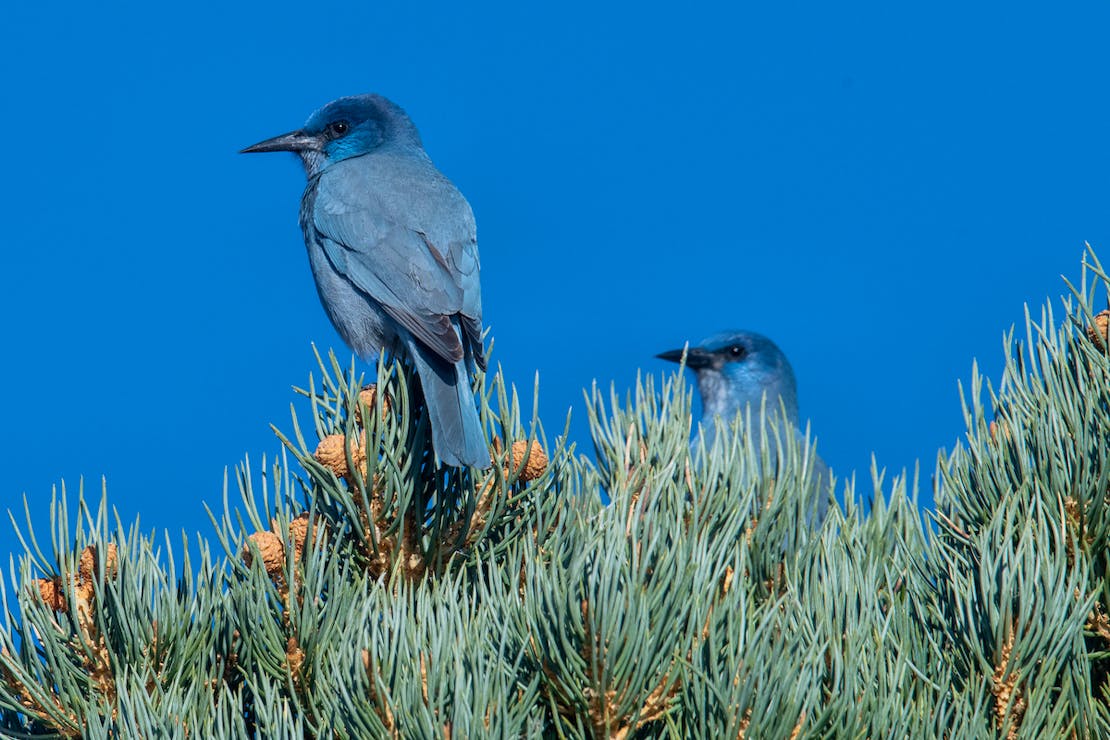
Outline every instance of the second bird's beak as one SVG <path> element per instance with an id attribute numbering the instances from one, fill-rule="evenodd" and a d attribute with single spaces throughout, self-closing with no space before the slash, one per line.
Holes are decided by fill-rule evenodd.
<path id="1" fill-rule="evenodd" d="M 656 357 L 671 362 L 680 363 L 685 355 L 686 361 L 686 367 L 694 370 L 708 366 L 711 362 L 711 358 L 709 353 L 699 348 L 677 349 L 656 354 Z"/>
<path id="2" fill-rule="evenodd" d="M 302 131 L 295 131 L 268 139 L 242 149 L 240 153 L 252 153 L 281 151 L 298 152 L 316 150 L 320 150 L 320 142 L 318 137 L 307 134 Z"/>

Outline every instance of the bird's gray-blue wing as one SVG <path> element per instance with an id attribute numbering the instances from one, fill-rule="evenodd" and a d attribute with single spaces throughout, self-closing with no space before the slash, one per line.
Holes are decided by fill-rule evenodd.
<path id="1" fill-rule="evenodd" d="M 375 182 L 372 172 L 325 172 L 305 202 L 303 218 L 335 269 L 377 302 L 389 316 L 440 357 L 453 363 L 464 357 L 463 346 L 451 318 L 471 309 L 465 289 L 472 276 L 476 287 L 478 267 L 475 248 L 468 259 L 464 243 L 473 240 L 473 221 L 462 224 L 450 205 L 437 204 L 438 190 L 427 193 L 395 193 L 391 182 Z M 403 207 L 403 202 L 413 203 L 415 194 L 423 214 Z M 476 320 L 480 328 L 480 312 Z"/>

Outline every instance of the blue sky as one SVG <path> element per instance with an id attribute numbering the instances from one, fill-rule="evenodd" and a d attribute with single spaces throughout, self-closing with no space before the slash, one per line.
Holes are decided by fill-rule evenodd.
<path id="1" fill-rule="evenodd" d="M 15 4 L 0 25 L 0 65 L 4 70 L 4 269 L 0 271 L 6 397 L 0 434 L 0 505 L 17 508 L 24 492 L 43 522 L 52 484 L 107 481 L 111 502 L 127 521 L 141 512 L 144 527 L 208 531 L 201 501 L 218 502 L 224 467 L 280 449 L 268 424 L 289 428 L 290 389 L 313 369 L 310 341 L 345 351 L 318 304 L 296 220 L 303 176 L 293 156 L 242 157 L 244 145 L 298 127 L 316 107 L 340 95 L 379 91 L 409 110 L 435 162 L 469 198 L 478 220 L 485 318 L 497 343 L 495 358 L 524 390 L 540 372 L 542 420 L 553 434 L 574 407 L 574 437 L 588 449 L 581 389 L 595 380 L 627 389 L 639 369 L 659 375 L 673 371 L 653 354 L 731 327 L 756 329 L 774 338 L 792 359 L 821 453 L 838 472 L 867 469 L 871 454 L 894 471 L 921 459 L 927 480 L 937 453 L 963 433 L 956 380 L 968 378 L 974 357 L 993 378 L 1001 369 L 1001 335 L 1024 311 L 1064 292 L 1060 274 L 1077 277 L 1084 239 L 1110 257 L 1106 5 L 1086 2 L 1048 10 L 1004 4 L 787 3 L 676 5 L 568 3 L 489 5 L 229 3 Z"/>

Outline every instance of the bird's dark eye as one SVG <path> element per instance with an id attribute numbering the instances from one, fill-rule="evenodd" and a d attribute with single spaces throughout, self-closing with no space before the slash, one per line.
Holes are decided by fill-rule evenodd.
<path id="1" fill-rule="evenodd" d="M 333 138 L 337 138 L 346 134 L 349 129 L 349 124 L 345 121 L 338 121 L 329 124 L 326 128 L 327 133 Z"/>
<path id="2" fill-rule="evenodd" d="M 740 359 L 744 357 L 746 353 L 745 347 L 738 345 L 734 345 L 729 348 L 728 353 L 732 359 Z"/>

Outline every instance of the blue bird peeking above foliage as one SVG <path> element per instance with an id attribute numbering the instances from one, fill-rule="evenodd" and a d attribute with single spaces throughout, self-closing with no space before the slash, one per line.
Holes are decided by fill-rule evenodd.
<path id="1" fill-rule="evenodd" d="M 767 418 L 774 419 L 783 414 L 794 430 L 796 439 L 805 440 L 800 430 L 796 380 L 792 367 L 781 349 L 769 338 L 752 331 L 726 331 L 706 339 L 700 345 L 659 353 L 658 358 L 677 363 L 685 357 L 686 367 L 695 373 L 703 408 L 703 420 L 690 446 L 696 452 L 703 443 L 706 450 L 712 447 L 716 433 L 715 417 L 727 425 L 732 423 L 750 407 L 752 415 L 751 435 L 754 447 L 758 448 L 762 441 L 762 426 L 758 420 L 765 397 Z M 824 520 L 828 504 L 829 469 L 820 457 L 814 457 L 812 478 L 817 496 L 817 524 Z M 770 458 L 773 462 L 778 456 L 776 440 L 770 435 L 767 441 Z"/>
<path id="2" fill-rule="evenodd" d="M 399 344 L 411 358 L 418 373 L 430 420 L 435 457 L 447 465 L 486 468 L 491 463 L 469 379 L 476 367 L 485 370 L 475 218 L 466 199 L 434 165 L 424 149 L 416 127 L 401 108 L 380 95 L 368 94 L 336 99 L 313 114 L 302 129 L 248 146 L 243 153 L 290 151 L 301 157 L 308 180 L 301 204 L 300 219 L 311 268 L 323 307 L 343 340 L 364 359 L 371 360 L 383 350 Z"/>

